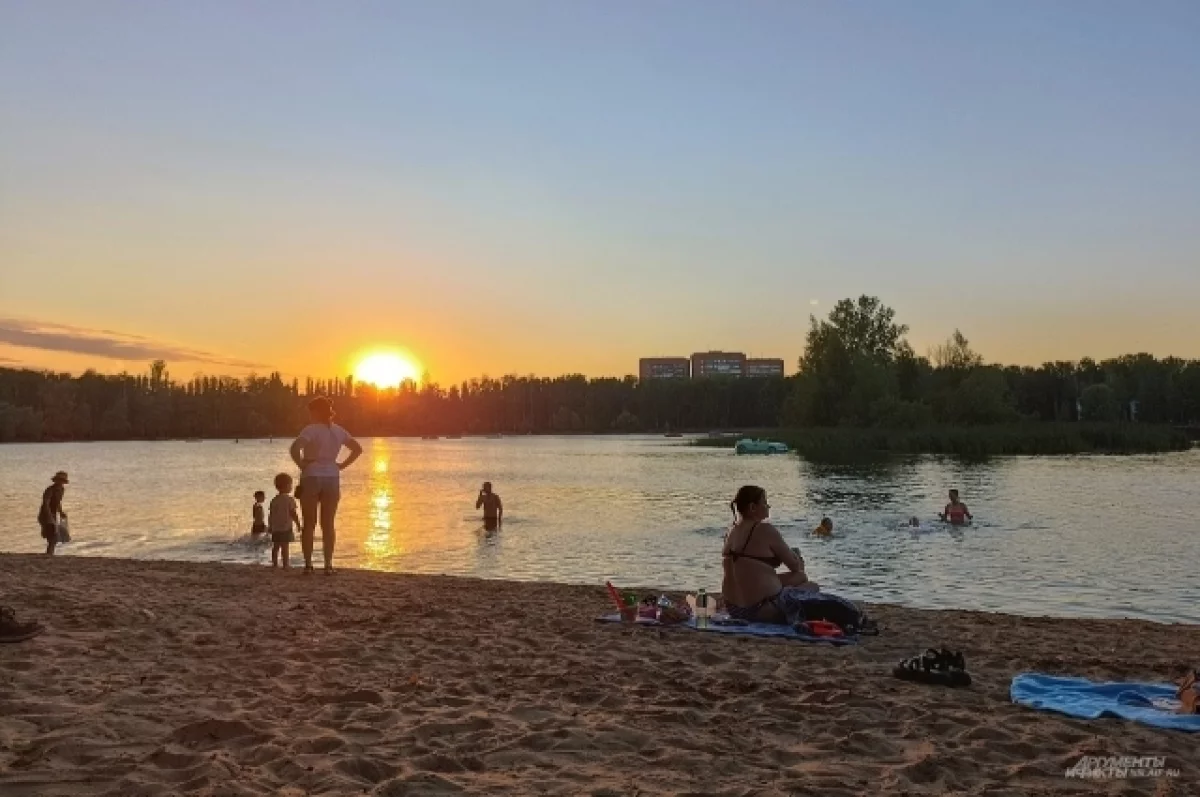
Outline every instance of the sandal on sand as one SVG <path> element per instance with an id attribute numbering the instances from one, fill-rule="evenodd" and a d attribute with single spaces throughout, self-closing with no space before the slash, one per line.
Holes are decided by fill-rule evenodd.
<path id="1" fill-rule="evenodd" d="M 942 685 L 950 687 L 965 687 L 971 685 L 971 677 L 966 671 L 965 660 L 961 652 L 952 652 L 946 649 L 936 650 L 931 648 L 921 656 L 908 659 L 903 661 L 893 669 L 893 675 L 900 679 L 936 685 Z"/>
<path id="2" fill-rule="evenodd" d="M 46 628 L 36 621 L 21 623 L 17 621 L 14 611 L 9 607 L 0 607 L 0 643 L 15 643 L 27 640 L 43 632 Z"/>

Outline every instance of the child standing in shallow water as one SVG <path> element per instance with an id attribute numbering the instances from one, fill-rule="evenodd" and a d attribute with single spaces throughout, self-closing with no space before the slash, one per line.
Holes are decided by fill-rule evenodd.
<path id="1" fill-rule="evenodd" d="M 281 553 L 284 568 L 289 568 L 289 544 L 295 540 L 294 528 L 302 526 L 297 511 L 297 500 L 291 496 L 293 481 L 289 474 L 279 473 L 273 481 L 279 493 L 271 500 L 269 511 L 269 527 L 272 539 L 272 566 L 277 567 Z"/>
<path id="2" fill-rule="evenodd" d="M 265 493 L 262 491 L 255 491 L 254 496 L 255 502 L 252 509 L 252 528 L 251 530 L 252 538 L 258 539 L 260 535 L 266 532 L 267 528 L 264 516 L 264 509 Z"/>

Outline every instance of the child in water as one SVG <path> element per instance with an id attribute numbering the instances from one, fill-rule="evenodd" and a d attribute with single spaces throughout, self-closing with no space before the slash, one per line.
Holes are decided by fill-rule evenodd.
<path id="1" fill-rule="evenodd" d="M 812 531 L 813 536 L 827 537 L 832 536 L 833 528 L 833 521 L 828 517 L 824 517 L 816 528 Z"/>
<path id="2" fill-rule="evenodd" d="M 264 512 L 265 493 L 262 491 L 255 491 L 254 496 L 255 502 L 252 509 L 252 525 L 251 534 L 253 539 L 257 539 L 267 531 Z"/>
<path id="3" fill-rule="evenodd" d="M 954 525 L 963 525 L 968 521 L 973 520 L 973 517 L 969 511 L 967 506 L 959 500 L 959 491 L 952 488 L 949 492 L 949 498 L 950 502 L 946 505 L 945 509 L 939 516 L 942 521 L 948 522 Z"/>
<path id="4" fill-rule="evenodd" d="M 289 568 L 289 544 L 295 540 L 294 528 L 301 527 L 301 522 L 297 510 L 297 500 L 291 495 L 293 480 L 287 473 L 280 473 L 273 479 L 278 493 L 272 500 L 269 508 L 270 529 L 272 540 L 272 566 L 277 568 L 281 553 L 284 568 Z"/>

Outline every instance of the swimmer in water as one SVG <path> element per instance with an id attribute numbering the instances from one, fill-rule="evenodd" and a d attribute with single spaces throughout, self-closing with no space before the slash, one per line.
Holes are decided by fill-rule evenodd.
<path id="1" fill-rule="evenodd" d="M 973 517 L 969 511 L 967 506 L 959 500 L 959 491 L 952 488 L 949 492 L 949 497 L 950 503 L 947 504 L 944 511 L 938 515 L 942 521 L 948 522 L 954 525 L 963 525 L 968 521 L 973 520 Z"/>
<path id="2" fill-rule="evenodd" d="M 922 525 L 920 519 L 914 516 L 908 522 L 908 526 L 912 528 L 918 528 Z"/>
<path id="3" fill-rule="evenodd" d="M 824 517 L 818 526 L 812 531 L 813 536 L 827 537 L 832 536 L 833 528 L 833 521 L 828 517 Z"/>
<path id="4" fill-rule="evenodd" d="M 486 531 L 495 531 L 499 529 L 502 523 L 503 511 L 503 505 L 499 495 L 493 491 L 492 482 L 483 482 L 482 487 L 477 499 L 476 509 L 483 508 L 484 516 L 484 527 Z"/>

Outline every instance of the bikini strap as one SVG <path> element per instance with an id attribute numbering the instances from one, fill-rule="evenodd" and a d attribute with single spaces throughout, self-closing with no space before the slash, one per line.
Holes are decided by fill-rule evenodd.
<path id="1" fill-rule="evenodd" d="M 748 544 L 756 528 L 760 521 L 755 521 L 751 527 L 744 542 L 743 546 L 741 550 L 740 554 L 745 554 L 746 549 L 747 551 Z"/>

